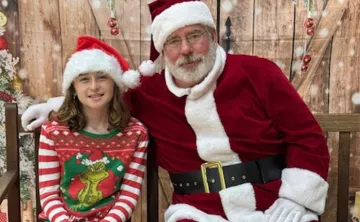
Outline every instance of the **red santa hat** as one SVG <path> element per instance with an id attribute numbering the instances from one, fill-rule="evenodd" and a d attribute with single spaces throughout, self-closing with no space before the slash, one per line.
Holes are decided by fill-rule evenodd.
<path id="1" fill-rule="evenodd" d="M 186 26 L 197 24 L 202 24 L 209 27 L 216 29 L 215 23 L 211 14 L 210 10 L 207 5 L 203 2 L 196 0 L 157 0 L 157 1 L 150 3 L 149 6 L 150 11 L 153 22 L 151 28 L 152 37 L 151 42 L 150 61 L 144 61 L 139 68 L 139 71 L 144 75 L 151 75 L 155 70 L 155 66 L 151 61 L 155 61 L 163 50 L 163 46 L 167 38 L 170 34 L 178 29 L 182 28 Z"/>
<path id="2" fill-rule="evenodd" d="M 69 59 L 65 67 L 63 78 L 62 91 L 64 96 L 75 78 L 81 74 L 89 72 L 95 72 L 102 71 L 110 76 L 119 87 L 122 92 L 124 92 L 130 88 L 135 88 L 138 86 L 140 79 L 140 74 L 134 70 L 130 70 L 127 61 L 112 47 L 99 39 L 89 36 L 80 36 L 77 41 L 77 46 L 75 51 Z"/>

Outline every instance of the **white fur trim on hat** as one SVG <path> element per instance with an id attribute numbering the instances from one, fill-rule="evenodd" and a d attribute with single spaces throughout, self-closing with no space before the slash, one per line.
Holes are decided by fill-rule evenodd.
<path id="1" fill-rule="evenodd" d="M 282 171 L 282 175 L 281 180 L 282 180 L 282 184 L 279 191 L 279 196 L 289 199 L 321 215 L 324 211 L 327 193 L 329 185 L 321 176 L 311 171 L 305 169 L 295 168 L 287 168 Z"/>
<path id="2" fill-rule="evenodd" d="M 81 74 L 89 72 L 95 72 L 102 71 L 108 74 L 120 88 L 121 90 L 125 90 L 123 86 L 124 86 L 122 80 L 122 75 L 121 75 L 123 71 L 119 63 L 116 58 L 110 55 L 99 49 L 92 49 L 88 50 L 84 50 L 74 53 L 70 58 L 67 63 L 64 71 L 62 89 L 63 94 L 65 95 L 67 90 L 70 86 L 74 79 Z"/>
<path id="3" fill-rule="evenodd" d="M 198 1 L 194 1 L 192 2 L 184 2 L 175 4 L 162 12 L 162 13 L 155 17 L 151 27 L 151 32 L 153 36 L 154 45 L 157 51 L 161 52 L 164 44 L 168 36 L 177 29 L 182 28 L 189 25 L 202 24 L 210 27 L 215 29 L 215 24 L 210 11 L 208 7 L 205 3 Z"/>

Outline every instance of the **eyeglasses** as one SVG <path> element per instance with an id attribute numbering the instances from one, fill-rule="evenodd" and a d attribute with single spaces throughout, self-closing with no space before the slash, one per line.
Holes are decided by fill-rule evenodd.
<path id="1" fill-rule="evenodd" d="M 204 32 L 197 32 L 190 34 L 184 38 L 176 37 L 166 41 L 164 45 L 164 47 L 172 49 L 179 49 L 181 45 L 183 40 L 185 40 L 191 45 L 192 45 L 199 42 L 203 40 L 203 37 L 206 32 L 207 31 L 202 31 Z"/>

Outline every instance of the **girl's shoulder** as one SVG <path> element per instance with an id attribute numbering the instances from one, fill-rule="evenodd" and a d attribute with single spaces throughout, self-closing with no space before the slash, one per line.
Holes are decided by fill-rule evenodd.
<path id="1" fill-rule="evenodd" d="M 48 133 L 53 133 L 62 132 L 67 131 L 65 132 L 70 132 L 69 127 L 64 124 L 59 122 L 55 120 L 50 120 L 52 121 L 47 121 L 43 123 L 41 128 Z"/>
<path id="2" fill-rule="evenodd" d="M 122 133 L 135 133 L 139 135 L 142 134 L 146 134 L 147 136 L 148 131 L 145 125 L 137 119 L 133 117 L 132 116 L 129 122 L 127 127 L 123 129 Z"/>

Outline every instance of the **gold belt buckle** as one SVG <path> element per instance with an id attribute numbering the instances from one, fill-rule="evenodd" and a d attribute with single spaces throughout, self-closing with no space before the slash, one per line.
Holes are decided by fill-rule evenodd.
<path id="1" fill-rule="evenodd" d="M 226 184 L 225 182 L 223 170 L 222 165 L 223 164 L 219 161 L 216 161 L 212 162 L 208 162 L 201 164 L 201 170 L 204 187 L 204 189 L 205 193 L 209 193 L 209 185 L 207 179 L 206 169 L 208 168 L 217 167 L 219 177 L 220 181 L 221 188 L 222 190 L 226 188 Z"/>

